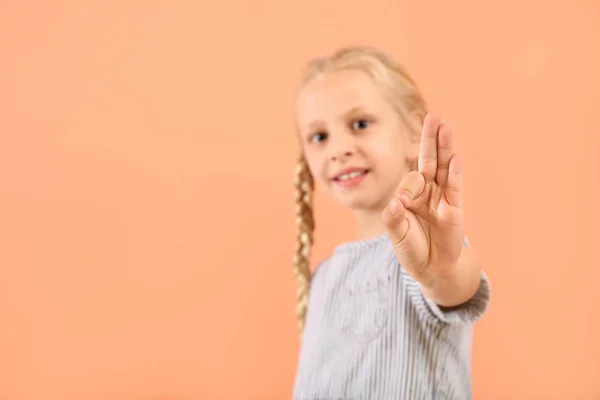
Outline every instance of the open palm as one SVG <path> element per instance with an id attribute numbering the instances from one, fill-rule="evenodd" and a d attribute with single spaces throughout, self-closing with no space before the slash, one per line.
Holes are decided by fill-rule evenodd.
<path id="1" fill-rule="evenodd" d="M 426 285 L 451 273 L 457 262 L 462 250 L 464 234 L 464 220 L 461 202 L 461 192 L 463 168 L 462 159 L 452 151 L 452 132 L 448 125 L 441 123 L 439 117 L 427 115 L 423 124 L 418 162 L 418 171 L 412 171 L 403 178 L 396 192 L 396 196 L 388 208 L 382 212 L 382 219 L 386 226 L 398 261 L 415 279 Z"/>

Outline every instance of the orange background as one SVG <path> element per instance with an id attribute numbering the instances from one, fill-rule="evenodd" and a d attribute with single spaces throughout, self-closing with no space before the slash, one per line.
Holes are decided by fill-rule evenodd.
<path id="1" fill-rule="evenodd" d="M 473 362 L 475 399 L 600 399 L 600 308 L 598 237 L 600 190 L 599 132 L 600 80 L 600 3 L 594 0 L 525 2 L 348 0 L 227 0 L 194 2 L 138 1 L 2 1 L 0 8 L 0 400 L 290 399 L 298 346 L 294 312 L 295 282 L 290 268 L 294 244 L 293 165 L 297 149 L 292 124 L 292 94 L 301 68 L 308 58 L 346 44 L 372 44 L 390 52 L 409 67 L 436 110 L 453 125 L 467 163 L 466 202 L 469 237 L 493 283 L 494 299 L 489 313 L 476 328 Z M 333 245 L 351 237 L 352 220 L 326 198 L 318 195 L 315 260 L 324 257 Z"/>

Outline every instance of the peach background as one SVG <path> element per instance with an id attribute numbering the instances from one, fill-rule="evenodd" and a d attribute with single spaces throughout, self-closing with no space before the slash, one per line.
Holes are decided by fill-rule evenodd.
<path id="1" fill-rule="evenodd" d="M 494 284 L 493 308 L 476 329 L 473 358 L 475 399 L 600 399 L 600 307 L 598 240 L 600 177 L 598 113 L 600 98 L 600 4 L 596 1 L 463 1 L 321 0 L 287 1 L 276 0 L 162 1 L 2 1 L 0 12 L 0 400 L 201 399 L 281 399 L 290 398 L 298 344 L 294 313 L 295 284 L 290 265 L 294 239 L 292 176 L 296 149 L 291 117 L 291 95 L 300 69 L 307 58 L 349 43 L 370 43 L 391 52 L 411 69 L 436 109 L 454 126 L 467 161 L 466 202 L 470 238 Z M 352 221 L 324 197 L 318 196 L 318 227 L 315 260 L 325 256 L 334 244 L 351 237 Z"/>

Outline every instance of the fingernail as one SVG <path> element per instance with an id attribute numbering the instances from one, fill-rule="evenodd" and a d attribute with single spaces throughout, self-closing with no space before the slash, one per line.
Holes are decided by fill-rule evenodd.
<path id="1" fill-rule="evenodd" d="M 398 212 L 398 207 L 397 203 L 395 199 L 393 199 L 390 203 L 388 209 L 389 207 L 389 210 L 392 215 L 396 215 Z"/>

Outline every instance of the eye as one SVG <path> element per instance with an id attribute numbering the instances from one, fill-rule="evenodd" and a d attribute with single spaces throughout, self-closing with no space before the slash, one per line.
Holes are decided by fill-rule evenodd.
<path id="1" fill-rule="evenodd" d="M 313 143 L 319 143 L 325 141 L 327 137 L 327 134 L 321 132 L 313 134 L 309 137 L 309 141 Z"/>
<path id="2" fill-rule="evenodd" d="M 358 119 L 352 123 L 352 129 L 355 130 L 362 130 L 366 129 L 369 125 L 370 122 L 368 120 L 364 119 Z"/>

